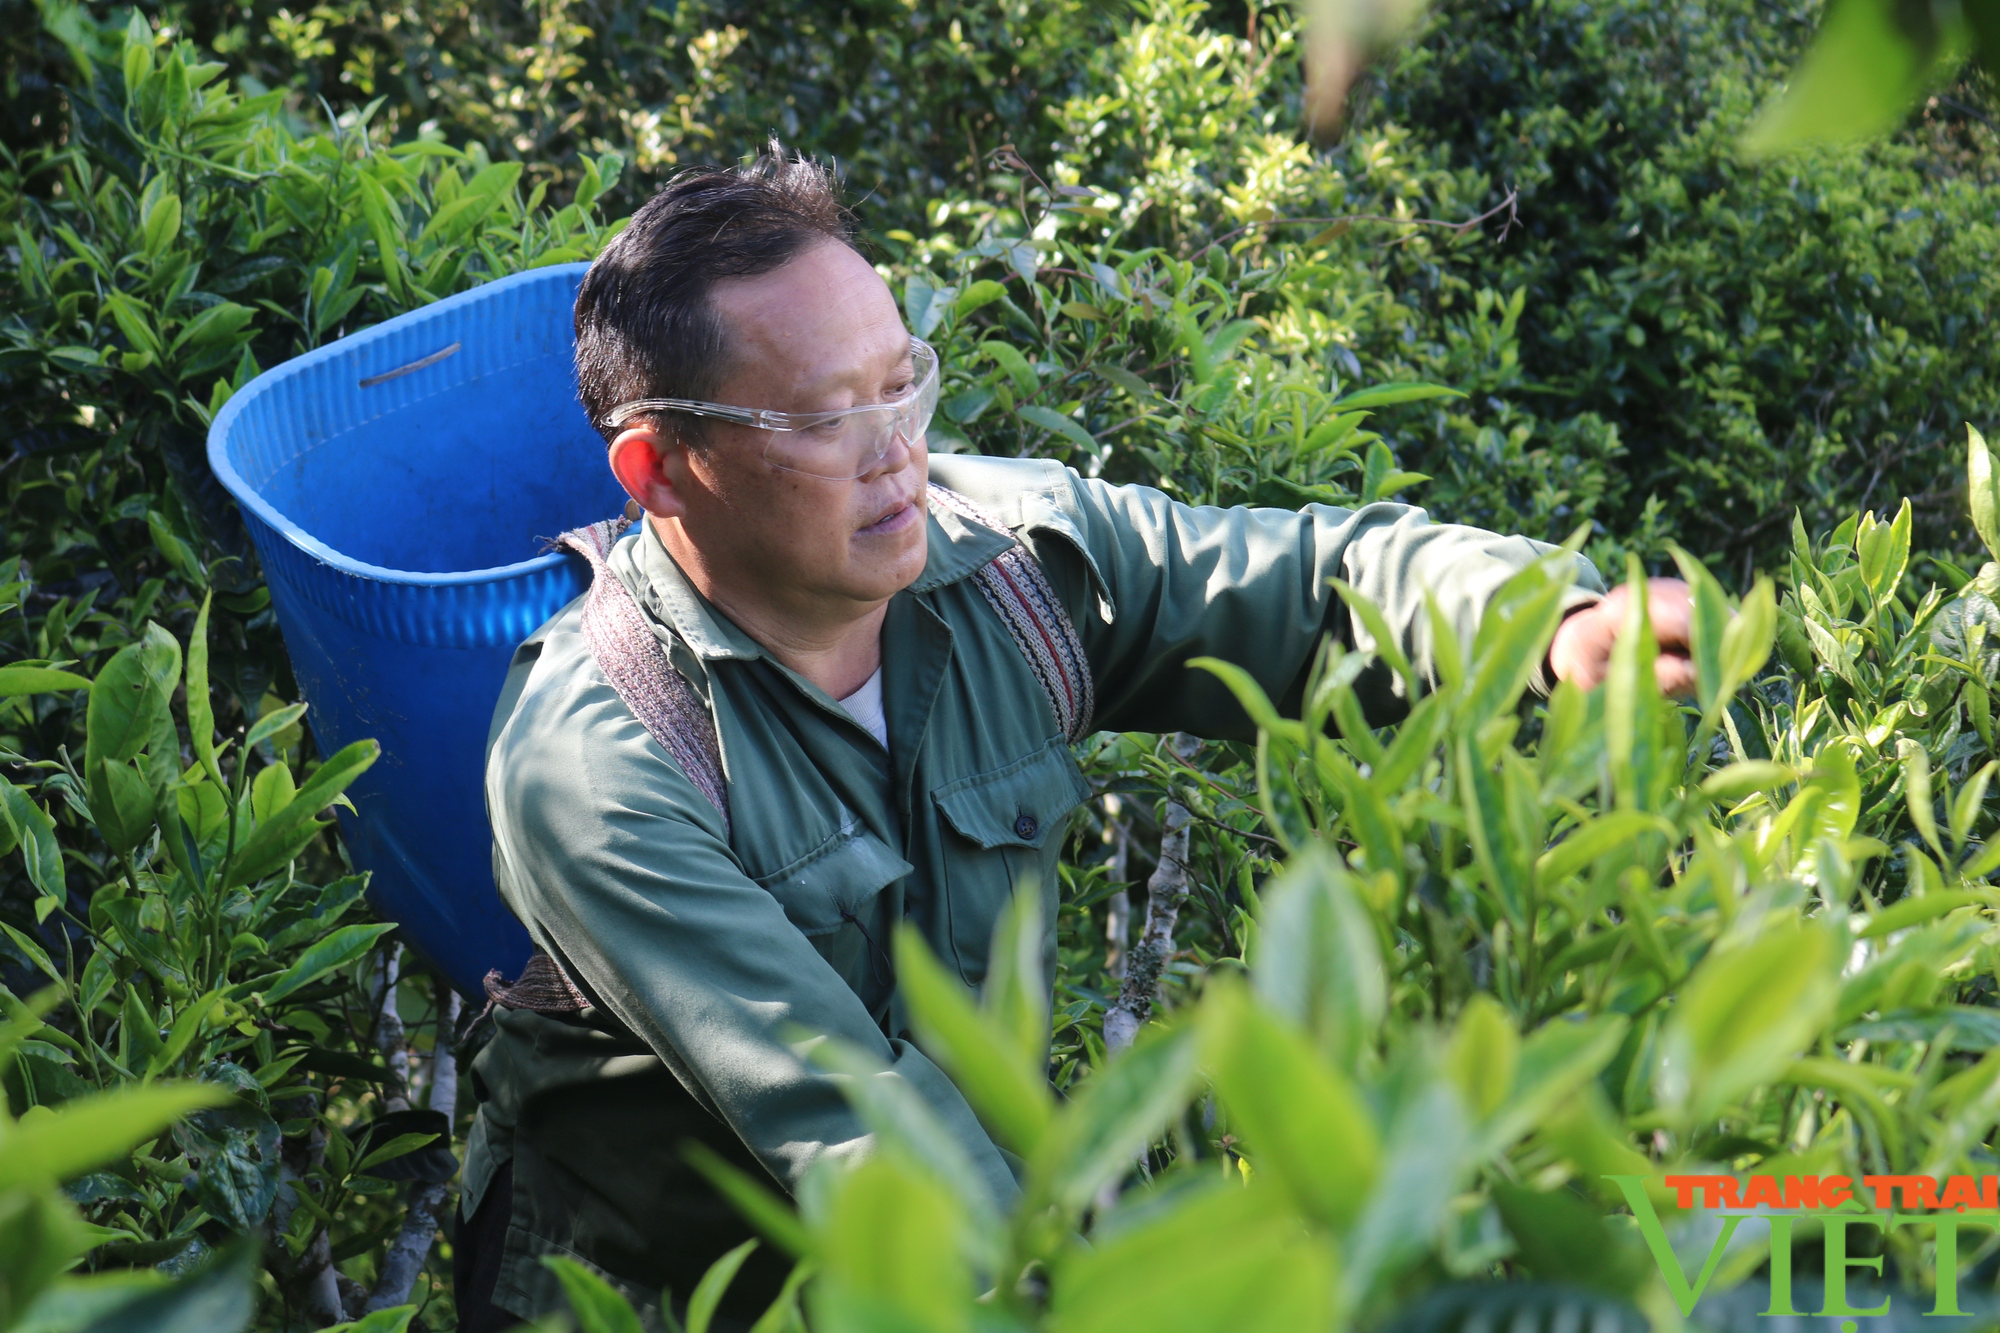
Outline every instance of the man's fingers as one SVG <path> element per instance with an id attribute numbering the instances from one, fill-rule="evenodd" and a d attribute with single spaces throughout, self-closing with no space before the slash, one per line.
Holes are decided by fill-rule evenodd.
<path id="1" fill-rule="evenodd" d="M 1693 663 L 1689 657 L 1664 651 L 1655 659 L 1654 668 L 1656 679 L 1662 691 L 1670 697 L 1681 699 L 1689 698 L 1695 694 L 1696 675 Z"/>
<path id="2" fill-rule="evenodd" d="M 1664 648 L 1679 648 L 1688 645 L 1691 629 L 1691 608 L 1688 586 L 1678 579 L 1655 578 L 1648 580 L 1648 608 L 1657 642 Z"/>
<path id="3" fill-rule="evenodd" d="M 1560 625 L 1549 655 L 1549 667 L 1558 680 L 1568 680 L 1585 689 L 1595 688 L 1606 677 L 1615 642 L 1622 630 L 1633 585 L 1620 585 L 1595 605 L 1573 614 Z M 1687 653 L 1691 624 L 1691 608 L 1687 585 L 1676 579 L 1648 579 L 1646 586 L 1649 616 L 1660 651 L 1653 668 L 1662 691 L 1676 699 L 1694 695 L 1696 675 Z"/>

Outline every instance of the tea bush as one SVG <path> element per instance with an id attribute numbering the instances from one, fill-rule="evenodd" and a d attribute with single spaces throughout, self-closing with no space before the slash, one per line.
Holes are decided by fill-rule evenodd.
<path id="1" fill-rule="evenodd" d="M 21 1204 L 20 1223 L 50 1237 L 0 1282 L 21 1299 L 84 1248 L 94 1269 L 201 1273 L 209 1251 L 228 1248 L 227 1273 L 260 1270 L 264 1325 L 317 1327 L 431 1298 L 419 1275 L 451 1196 L 459 1000 L 418 973 L 402 978 L 390 924 L 371 922 L 322 814 L 373 755 L 372 745 L 315 755 L 242 529 L 206 472 L 202 431 L 211 413 L 261 367 L 414 305 L 528 266 L 589 256 L 611 231 L 592 212 L 591 182 L 617 175 L 615 155 L 593 162 L 582 188 L 559 210 L 519 186 L 520 166 L 425 140 L 393 148 L 360 117 L 311 134 L 284 115 L 278 94 L 247 96 L 189 44 L 159 38 L 143 20 L 104 30 L 65 10 L 55 15 L 89 81 L 69 90 L 72 136 L 63 147 L 6 158 L 0 184 L 12 221 L 0 347 L 15 454 L 7 466 L 6 558 L 0 562 L 0 758 L 0 849 L 13 854 L 0 896 L 2 1001 L 19 1029 L 4 1068 L 7 1101 L 27 1127 L 49 1107 L 78 1107 L 79 1134 L 114 1144 L 97 1157 L 55 1156 L 0 1179 L 44 1186 L 101 1163 L 63 1188 L 89 1225 L 41 1192 Z M 176 1076 L 222 1091 L 228 1099 L 159 1134 L 164 1115 L 125 1132 L 86 1113 L 99 1091 Z M 111 1300 L 52 1295 L 77 1328 Z M 18 996 L 44 986 L 44 1020 L 30 1021 Z M 165 1315 L 144 1303 L 119 1316 L 138 1328 Z M 214 1283 L 191 1277 L 183 1299 L 212 1299 Z M 164 1301 L 127 1281 L 110 1293 Z"/>
<path id="2" fill-rule="evenodd" d="M 1913 497 L 1921 546 L 1949 545 L 1963 511 L 1948 459 L 1963 421 L 1991 422 L 1996 407 L 1987 279 L 1994 247 L 1995 130 L 1981 82 L 1941 90 L 1904 134 L 1862 147 L 1746 162 L 1739 138 L 1784 77 L 1821 11 L 1819 5 L 1545 5 L 1449 3 L 1435 9 L 1427 32 L 1388 60 L 1370 83 L 1356 135 L 1400 132 L 1491 192 L 1503 183 L 1521 190 L 1522 235 L 1515 244 L 1467 249 L 1435 279 L 1407 265 L 1396 286 L 1444 303 L 1454 289 L 1525 291 L 1519 362 L 1537 416 L 1591 415 L 1617 431 L 1630 471 L 1613 528 L 1638 526 L 1643 506 L 1657 499 L 1661 531 L 1703 554 L 1745 588 L 1754 569 L 1775 567 L 1794 509 L 1817 531 L 1902 494 Z"/>
<path id="3" fill-rule="evenodd" d="M 1607 571 L 1671 561 L 1677 534 L 1744 594 L 1741 615 L 1696 559 L 1703 696 L 1685 711 L 1657 697 L 1638 634 L 1605 692 L 1522 702 L 1548 631 L 1554 569 L 1531 570 L 1404 724 L 1372 733 L 1346 693 L 1358 661 L 1330 652 L 1294 720 L 1252 694 L 1259 744 L 1100 736 L 1084 752 L 1097 791 L 1068 844 L 1056 978 L 1003 969 L 978 1007 L 901 952 L 926 1039 L 1029 1174 L 1012 1211 L 984 1199 L 911 1107 L 864 1101 L 884 1154 L 783 1204 L 736 1178 L 724 1183 L 804 1267 L 765 1327 L 1293 1327 L 1630 1326 L 1679 1318 L 1602 1178 L 1675 1169 L 1953 1172 L 1992 1137 L 1991 760 L 2000 566 L 1953 563 L 2000 536 L 1985 446 L 1969 451 L 1974 538 L 1942 436 L 1989 411 L 1990 149 L 1983 126 L 1946 107 L 1887 147 L 1746 168 L 1729 145 L 1804 36 L 1805 12 L 1458 4 L 1383 71 L 1342 144 L 1298 144 L 1297 39 L 1285 12 L 1252 5 L 1223 26 L 1196 4 L 725 9 L 344 7 L 168 6 L 168 24 L 50 1 L 9 31 L 0 369 L 7 405 L 0 893 L 8 1112 L 0 1137 L 0 1328 L 34 1298 L 34 1327 L 152 1326 L 166 1302 L 216 1300 L 263 1327 L 451 1325 L 430 1226 L 447 1205 L 457 1001 L 401 965 L 320 819 L 364 755 L 314 752 L 249 549 L 200 461 L 207 417 L 262 366 L 489 277 L 595 252 L 624 208 L 675 162 L 735 153 L 771 129 L 842 156 L 885 275 L 948 369 L 933 447 L 1043 454 L 1202 502 L 1296 505 L 1415 495 L 1449 517 L 1579 542 Z M 126 1081 L 228 1097 L 163 1130 L 182 1104 L 95 1100 Z M 618 1301 L 578 1268 L 564 1274 L 584 1327 L 630 1328 Z M 1924 1259 L 1905 1230 L 1884 1278 L 1915 1281 Z M 725 1263 L 689 1301 L 693 1329 L 734 1270 Z M 1659 1198 L 1677 1240 L 1706 1240 Z"/>
<path id="4" fill-rule="evenodd" d="M 585 0 L 500 8 L 446 0 L 284 6 L 163 0 L 157 12 L 259 88 L 285 89 L 298 109 L 370 107 L 394 140 L 425 134 L 519 163 L 560 200 L 607 151 L 629 163 L 610 200 L 622 212 L 680 163 L 739 155 L 773 131 L 840 162 L 884 257 L 901 269 L 909 249 L 1005 206 L 1013 183 L 994 155 L 1009 144 L 1054 183 L 1095 187 L 1117 204 L 1093 240 L 1192 258 L 1218 236 L 1255 258 L 1291 257 L 1297 344 L 1346 352 L 1345 380 L 1431 380 L 1468 389 L 1468 398 L 1396 420 L 1391 437 L 1410 468 L 1433 475 L 1427 502 L 1461 519 L 1556 539 L 1590 516 L 1614 565 L 1628 547 L 1660 567 L 1671 539 L 1701 553 L 1736 588 L 1783 556 L 1785 517 L 1797 507 L 1817 529 L 1896 494 L 1913 496 L 1920 546 L 1946 544 L 1958 503 L 1935 486 L 1957 421 L 1989 422 L 1995 141 L 1988 97 L 1978 79 L 1943 90 L 1901 136 L 1869 148 L 1746 164 L 1736 142 L 1804 45 L 1819 7 L 1726 1 L 1696 6 L 1449 0 L 1363 84 L 1348 134 L 1329 149 L 1301 145 L 1298 49 L 1288 8 L 1184 1 L 761 6 L 714 0 L 651 8 Z M 15 115 L 48 135 L 67 54 L 20 0 L 4 0 L 26 19 L 8 36 Z M 1358 222 L 1340 236 L 1279 219 L 1364 215 L 1468 220 L 1513 191 L 1519 206 L 1466 237 Z M 1018 208 L 1001 228 L 1025 235 Z"/>

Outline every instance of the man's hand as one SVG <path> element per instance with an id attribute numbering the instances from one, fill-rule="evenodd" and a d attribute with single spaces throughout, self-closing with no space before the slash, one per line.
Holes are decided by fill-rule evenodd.
<path id="1" fill-rule="evenodd" d="M 1624 625 L 1633 585 L 1620 585 L 1594 605 L 1572 613 L 1561 624 L 1549 649 L 1548 666 L 1556 681 L 1570 681 L 1585 689 L 1596 688 L 1606 677 L 1614 644 Z M 1671 697 L 1686 698 L 1694 693 L 1695 675 L 1689 652 L 1690 601 L 1688 587 L 1680 580 L 1655 578 L 1646 581 L 1650 618 L 1660 651 L 1655 663 L 1655 675 L 1663 691 Z"/>

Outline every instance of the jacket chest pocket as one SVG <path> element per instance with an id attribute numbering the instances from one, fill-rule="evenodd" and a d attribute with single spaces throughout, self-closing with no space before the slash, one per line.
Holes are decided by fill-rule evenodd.
<path id="1" fill-rule="evenodd" d="M 866 920 L 881 889 L 911 873 L 913 867 L 855 819 L 812 850 L 781 869 L 758 877 L 758 882 L 779 902 L 792 924 L 810 939 L 831 934 L 857 919 Z"/>
<path id="2" fill-rule="evenodd" d="M 779 871 L 757 878 L 779 903 L 790 921 L 871 1010 L 885 1001 L 894 976 L 887 951 L 893 933 L 893 912 L 900 895 L 884 895 L 884 889 L 911 873 L 912 866 L 854 820 L 819 846 Z"/>
<path id="3" fill-rule="evenodd" d="M 1053 866 L 1072 811 L 1089 796 L 1089 788 L 1066 746 L 1052 742 L 1038 752 L 1001 768 L 949 782 L 932 791 L 932 798 L 946 824 L 964 841 L 946 851 L 948 886 L 945 894 L 951 938 L 962 977 L 975 984 L 984 978 L 994 923 L 1021 879 L 1032 872 L 1039 878 L 1046 926 L 1052 937 L 1057 886 Z"/>

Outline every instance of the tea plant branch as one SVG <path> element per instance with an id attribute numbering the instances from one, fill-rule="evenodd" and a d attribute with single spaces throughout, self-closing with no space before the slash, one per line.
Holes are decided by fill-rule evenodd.
<path id="1" fill-rule="evenodd" d="M 379 1279 L 365 1301 L 362 1313 L 370 1313 L 406 1304 L 412 1287 L 423 1268 L 436 1237 L 450 1187 L 446 1182 L 420 1186 L 413 1195 L 407 1217 L 384 1258 Z"/>
<path id="2" fill-rule="evenodd" d="M 1435 227 L 1449 230 L 1461 236 L 1504 212 L 1506 219 L 1498 239 L 1504 240 L 1518 220 L 1518 190 L 1511 187 L 1506 197 L 1492 208 L 1473 218 L 1458 222 L 1426 218 L 1403 218 L 1378 214 L 1357 214 L 1334 217 L 1276 218 L 1248 223 L 1212 240 L 1191 258 L 1198 261 L 1210 251 L 1256 229 L 1293 225 L 1316 225 L 1327 227 L 1363 222 L 1370 222 L 1417 227 Z"/>
<path id="3" fill-rule="evenodd" d="M 1106 969 L 1110 975 L 1122 981 L 1126 973 L 1130 938 L 1130 896 L 1126 887 L 1131 844 L 1130 826 L 1121 818 L 1122 801 L 1115 792 L 1105 797 L 1104 839 L 1112 848 L 1107 865 L 1110 880 L 1120 886 L 1107 899 L 1106 940 Z"/>
<path id="4" fill-rule="evenodd" d="M 380 989 L 376 1031 L 376 1043 L 395 1082 L 395 1090 L 386 1102 L 386 1110 L 395 1112 L 409 1109 L 410 1071 L 405 1027 L 397 1007 L 397 996 L 402 946 L 394 945 L 383 956 L 378 966 L 378 985 Z"/>
<path id="5" fill-rule="evenodd" d="M 1189 893 L 1189 811 L 1180 802 L 1168 799 L 1161 824 L 1163 832 L 1157 864 L 1149 880 L 1146 927 L 1127 964 L 1127 972 L 1118 996 L 1107 1012 L 1103 1030 L 1107 1052 L 1113 1055 L 1131 1046 L 1156 1001 L 1160 977 L 1174 952 L 1173 933 L 1179 911 Z M 1199 746 L 1199 741 L 1183 733 L 1174 733 L 1168 747 L 1177 759 L 1188 760 Z"/>
<path id="6" fill-rule="evenodd" d="M 456 1056 L 457 1025 L 461 1015 L 462 1000 L 457 991 L 440 977 L 437 982 L 438 1017 L 426 1103 L 428 1109 L 442 1113 L 449 1119 L 455 1117 L 458 1083 Z"/>
<path id="7" fill-rule="evenodd" d="M 411 1196 L 408 1213 L 384 1257 L 378 1280 L 363 1304 L 363 1314 L 404 1305 L 427 1260 L 444 1215 L 450 1189 L 447 1181 L 416 1186 Z M 441 980 L 438 984 L 438 1015 L 426 1096 L 427 1109 L 443 1113 L 450 1121 L 456 1101 L 458 1078 L 454 1042 L 461 1001 L 457 993 Z M 398 945 L 383 959 L 382 974 L 387 980 L 381 1011 L 382 1029 L 379 1039 L 392 1070 L 402 1078 L 406 1096 L 389 1099 L 390 1109 L 404 1109 L 410 1084 L 409 1057 L 400 1016 L 395 1012 L 396 975 L 402 950 Z"/>
<path id="8" fill-rule="evenodd" d="M 1256 840 L 1275 848 L 1282 848 L 1282 843 L 1273 836 L 1233 826 L 1220 819 L 1197 812 L 1190 812 L 1190 817 L 1193 821 L 1210 826 L 1233 836 Z"/>

